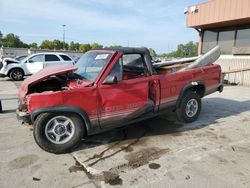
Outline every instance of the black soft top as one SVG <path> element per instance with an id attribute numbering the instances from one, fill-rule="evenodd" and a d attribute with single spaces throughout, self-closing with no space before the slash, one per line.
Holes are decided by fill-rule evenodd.
<path id="1" fill-rule="evenodd" d="M 114 51 L 121 52 L 124 54 L 139 54 L 143 55 L 144 59 L 150 74 L 152 75 L 153 73 L 152 62 L 152 58 L 148 49 L 146 48 L 141 47 L 143 48 L 124 47 L 115 47 L 113 48 L 105 48 L 102 50 L 110 50 Z"/>
<path id="2" fill-rule="evenodd" d="M 110 50 L 123 52 L 125 54 L 131 54 L 135 53 L 142 54 L 146 54 L 150 55 L 150 53 L 148 49 L 147 48 L 143 48 L 142 46 L 142 48 L 126 47 L 116 47 L 112 48 L 104 48 L 104 50 Z"/>

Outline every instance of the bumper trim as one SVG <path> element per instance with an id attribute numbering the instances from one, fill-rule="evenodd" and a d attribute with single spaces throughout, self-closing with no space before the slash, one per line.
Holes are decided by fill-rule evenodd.
<path id="1" fill-rule="evenodd" d="M 32 124 L 31 117 L 29 113 L 27 112 L 22 112 L 17 109 L 16 112 L 17 119 L 25 123 Z"/>

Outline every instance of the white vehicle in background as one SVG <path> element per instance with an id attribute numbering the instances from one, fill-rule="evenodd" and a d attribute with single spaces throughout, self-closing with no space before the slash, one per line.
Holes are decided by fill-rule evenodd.
<path id="1" fill-rule="evenodd" d="M 39 71 L 48 66 L 55 65 L 72 65 L 74 64 L 74 60 L 66 54 L 64 53 L 49 53 L 45 52 L 47 53 L 39 53 L 31 55 L 27 57 L 20 61 L 15 60 L 10 58 L 5 58 L 0 64 L 0 77 L 5 77 L 7 76 L 16 81 L 22 80 L 24 76 L 32 75 L 33 74 Z"/>

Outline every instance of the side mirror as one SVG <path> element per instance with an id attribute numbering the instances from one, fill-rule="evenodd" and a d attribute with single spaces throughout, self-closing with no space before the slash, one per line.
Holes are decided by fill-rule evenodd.
<path id="1" fill-rule="evenodd" d="M 118 80 L 116 76 L 108 75 L 104 81 L 103 84 L 117 84 L 118 82 Z"/>

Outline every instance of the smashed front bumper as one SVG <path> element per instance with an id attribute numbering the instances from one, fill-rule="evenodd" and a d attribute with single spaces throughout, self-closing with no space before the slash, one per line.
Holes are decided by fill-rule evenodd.
<path id="1" fill-rule="evenodd" d="M 32 124 L 30 113 L 26 112 L 23 112 L 18 109 L 17 108 L 16 113 L 17 119 L 23 122 L 24 123 Z"/>

